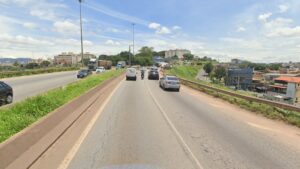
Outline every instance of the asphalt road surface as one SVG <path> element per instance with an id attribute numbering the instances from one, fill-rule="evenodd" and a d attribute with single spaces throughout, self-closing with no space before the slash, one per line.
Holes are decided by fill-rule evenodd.
<path id="1" fill-rule="evenodd" d="M 4 82 L 12 86 L 14 94 L 14 101 L 12 102 L 17 102 L 31 96 L 37 95 L 38 94 L 49 90 L 55 88 L 62 86 L 75 81 L 78 79 L 76 77 L 77 71 L 68 71 L 66 72 L 60 72 L 54 73 L 44 74 L 29 76 L 25 76 L 12 78 L 2 79 Z"/>
<path id="2" fill-rule="evenodd" d="M 231 109 L 227 103 L 212 102 L 208 99 L 200 99 L 195 92 L 191 92 L 187 87 L 179 92 L 164 91 L 158 87 L 158 81 L 139 80 L 135 81 L 123 81 L 101 114 L 69 164 L 68 169 L 118 169 L 122 168 L 139 169 L 228 169 L 300 169 L 300 151 L 299 146 L 295 146 L 297 143 L 288 138 L 278 139 L 291 130 L 289 125 L 283 133 L 275 132 L 276 128 L 268 128 L 258 125 L 261 122 L 286 126 L 282 123 L 272 121 L 259 116 L 256 124 L 254 115 L 245 115 L 240 119 L 232 116 L 245 113 L 238 109 Z M 294 135 L 296 141 L 300 135 L 299 129 L 291 127 L 298 135 Z M 248 123 L 244 120 L 254 121 Z M 223 106 L 227 104 L 229 108 Z"/>

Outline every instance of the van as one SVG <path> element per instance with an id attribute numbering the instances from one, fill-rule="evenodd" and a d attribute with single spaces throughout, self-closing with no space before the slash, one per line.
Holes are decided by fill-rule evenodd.
<path id="1" fill-rule="evenodd" d="M 135 68 L 127 68 L 126 75 L 126 80 L 135 80 L 136 82 L 137 76 L 137 72 Z"/>

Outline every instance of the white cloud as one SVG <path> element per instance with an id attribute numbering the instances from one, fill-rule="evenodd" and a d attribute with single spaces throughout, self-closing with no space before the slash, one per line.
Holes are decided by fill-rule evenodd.
<path id="1" fill-rule="evenodd" d="M 157 23 L 153 22 L 154 23 L 151 23 L 147 26 L 151 29 L 160 29 L 161 27 L 161 25 Z"/>
<path id="2" fill-rule="evenodd" d="M 279 17 L 280 18 L 277 18 L 268 22 L 265 22 L 264 25 L 266 29 L 273 29 L 275 28 L 288 26 L 292 23 L 295 22 L 291 19 L 287 18 L 283 18 Z"/>
<path id="3" fill-rule="evenodd" d="M 254 40 L 247 40 L 239 38 L 225 37 L 224 38 L 220 38 L 221 41 L 226 43 L 230 43 L 229 44 L 234 46 L 234 48 L 241 48 L 256 49 L 260 49 L 262 48 L 262 44 L 258 41 Z"/>
<path id="4" fill-rule="evenodd" d="M 155 32 L 158 34 L 170 34 L 171 32 L 172 31 L 168 28 L 166 27 L 162 27 Z"/>
<path id="5" fill-rule="evenodd" d="M 80 40 L 74 39 L 70 38 L 72 39 L 55 39 L 56 44 L 70 46 L 80 46 L 81 44 Z M 84 47 L 88 46 L 92 46 L 94 45 L 93 42 L 86 40 L 84 40 L 83 43 Z"/>
<path id="6" fill-rule="evenodd" d="M 162 26 L 159 24 L 154 22 L 152 23 L 151 23 L 147 26 L 151 29 L 153 29 L 157 31 L 154 33 L 159 34 L 170 34 L 171 32 L 172 31 L 168 28 L 164 26 Z"/>
<path id="7" fill-rule="evenodd" d="M 265 13 L 258 16 L 258 20 L 266 22 L 268 18 L 272 16 L 272 13 L 268 12 L 270 13 Z"/>
<path id="8" fill-rule="evenodd" d="M 79 25 L 74 24 L 74 23 L 69 20 L 64 20 L 66 21 L 58 21 L 53 24 L 55 31 L 60 32 L 58 33 L 63 33 L 78 34 L 79 32 Z"/>
<path id="9" fill-rule="evenodd" d="M 50 42 L 45 40 L 41 40 L 33 38 L 34 37 L 20 35 L 14 36 L 6 34 L 2 34 L 4 35 L 0 35 L 0 38 L 3 42 L 12 44 L 13 45 L 17 45 L 15 44 L 22 45 L 36 45 L 34 46 L 39 45 L 54 45 L 54 44 Z"/>
<path id="10" fill-rule="evenodd" d="M 115 10 L 109 8 L 99 3 L 94 3 L 90 1 L 87 1 L 83 4 L 87 7 L 103 14 L 119 19 L 131 22 L 131 23 L 135 23 L 141 25 L 148 26 L 148 21 L 146 21 L 142 19 L 132 16 L 125 14 Z"/>
<path id="11" fill-rule="evenodd" d="M 241 26 L 240 26 L 235 30 L 238 32 L 242 32 L 246 31 L 246 28 L 245 28 Z"/>
<path id="12" fill-rule="evenodd" d="M 30 15 L 37 17 L 40 19 L 44 20 L 48 20 L 53 21 L 57 20 L 57 18 L 55 14 L 52 10 L 48 9 L 33 9 L 30 11 Z"/>
<path id="13" fill-rule="evenodd" d="M 120 42 L 112 40 L 108 40 L 104 43 L 107 45 L 120 45 Z"/>
<path id="14" fill-rule="evenodd" d="M 183 29 L 179 26 L 176 25 L 171 28 L 174 30 L 178 30 Z"/>
<path id="15" fill-rule="evenodd" d="M 295 26 L 297 27 L 291 27 L 293 28 L 287 27 L 279 28 L 272 31 L 268 34 L 267 33 L 267 37 L 289 37 L 300 36 L 300 26 Z"/>
<path id="16" fill-rule="evenodd" d="M 34 23 L 28 22 L 26 22 L 22 24 L 22 26 L 28 29 L 34 29 L 38 26 Z"/>
<path id="17" fill-rule="evenodd" d="M 278 6 L 280 14 L 281 13 L 283 13 L 288 11 L 289 7 L 290 6 L 282 4 Z"/>

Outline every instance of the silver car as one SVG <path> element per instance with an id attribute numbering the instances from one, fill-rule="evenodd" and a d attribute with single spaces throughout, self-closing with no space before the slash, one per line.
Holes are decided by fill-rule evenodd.
<path id="1" fill-rule="evenodd" d="M 162 87 L 164 90 L 169 89 L 173 89 L 177 91 L 180 91 L 180 83 L 179 79 L 175 76 L 165 75 L 167 76 L 165 76 L 161 78 L 160 79 L 159 83 L 160 87 Z"/>
<path id="2" fill-rule="evenodd" d="M 136 81 L 137 77 L 136 73 L 137 75 L 137 72 L 135 68 L 127 68 L 126 75 L 126 80 L 132 80 Z"/>

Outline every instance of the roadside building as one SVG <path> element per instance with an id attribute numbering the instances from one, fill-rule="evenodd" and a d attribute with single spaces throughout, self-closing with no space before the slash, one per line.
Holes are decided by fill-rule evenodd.
<path id="1" fill-rule="evenodd" d="M 249 89 L 252 87 L 253 69 L 254 68 L 242 68 L 244 69 L 238 68 L 229 68 L 227 71 L 227 76 L 225 79 L 225 84 L 228 86 L 233 86 L 238 89 L 242 89 L 244 90 Z"/>
<path id="2" fill-rule="evenodd" d="M 69 65 L 74 65 L 80 62 L 81 62 L 81 54 L 77 54 L 70 52 L 66 53 L 66 52 L 63 53 L 56 56 L 54 56 L 54 64 Z M 90 59 L 95 58 L 97 57 L 93 54 L 89 53 L 84 53 L 83 58 L 88 58 Z"/>
<path id="3" fill-rule="evenodd" d="M 273 83 L 274 79 L 275 79 L 279 77 L 283 77 L 281 76 L 288 77 L 300 77 L 300 74 L 288 74 L 274 73 L 267 73 L 263 75 L 265 80 L 268 81 L 272 81 Z"/>
<path id="4" fill-rule="evenodd" d="M 176 50 L 171 50 L 165 51 L 165 58 L 170 58 L 176 56 L 178 56 L 179 59 L 183 59 L 183 55 L 186 54 L 191 54 L 191 51 L 184 49 L 174 49 Z"/>
<path id="5" fill-rule="evenodd" d="M 300 77 L 290 77 L 282 76 L 275 79 L 274 78 L 275 84 L 270 86 L 272 91 L 278 93 L 283 94 L 287 99 L 291 99 L 293 103 L 299 104 L 300 100 Z"/>

